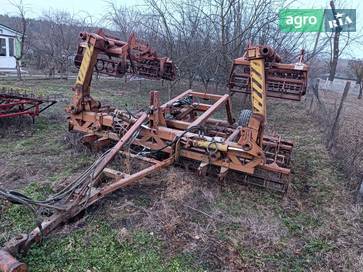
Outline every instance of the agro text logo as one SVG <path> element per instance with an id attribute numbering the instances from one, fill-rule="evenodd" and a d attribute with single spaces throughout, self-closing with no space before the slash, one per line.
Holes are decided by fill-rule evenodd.
<path id="1" fill-rule="evenodd" d="M 344 32 L 354 32 L 356 28 L 355 24 L 356 20 L 356 13 L 354 9 L 337 9 L 335 17 L 330 9 L 282 9 L 279 13 L 279 24 L 281 31 L 286 32 L 310 32 L 333 31 L 338 30 Z"/>

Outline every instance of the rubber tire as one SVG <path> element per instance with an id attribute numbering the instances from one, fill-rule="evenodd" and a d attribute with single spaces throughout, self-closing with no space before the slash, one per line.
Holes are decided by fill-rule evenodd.
<path id="1" fill-rule="evenodd" d="M 252 115 L 252 111 L 248 109 L 243 109 L 245 110 L 241 110 L 238 121 L 238 125 L 243 127 L 247 127 L 250 119 Z"/>

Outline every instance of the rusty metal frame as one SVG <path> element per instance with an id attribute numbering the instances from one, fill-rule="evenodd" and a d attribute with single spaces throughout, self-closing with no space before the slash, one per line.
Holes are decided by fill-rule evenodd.
<path id="1" fill-rule="evenodd" d="M 87 194 L 82 190 L 74 192 L 63 204 L 65 209 L 58 211 L 43 221 L 41 230 L 37 228 L 27 235 L 23 235 L 9 241 L 0 251 L 0 270 L 7 272 L 12 271 L 26 271 L 26 266 L 12 257 L 28 250 L 31 245 L 40 241 L 42 236 L 47 234 L 105 196 L 123 187 L 137 183 L 145 176 L 156 172 L 182 159 L 192 160 L 199 163 L 197 169 L 198 175 L 205 175 L 209 166 L 216 167 L 219 180 L 223 180 L 229 172 L 237 173 L 250 183 L 285 193 L 288 187 L 290 170 L 289 165 L 293 144 L 276 136 L 267 136 L 263 134 L 266 111 L 253 113 L 246 126 L 238 126 L 233 119 L 230 96 L 226 94 L 222 95 L 199 92 L 188 90 L 167 102 L 161 105 L 159 91 L 150 91 L 150 103 L 148 111 L 133 114 L 128 111 L 112 110 L 108 107 L 101 108 L 99 102 L 92 99 L 90 95 L 90 85 L 93 71 L 98 59 L 99 49 L 110 55 L 127 56 L 131 50 L 139 50 L 140 54 L 128 55 L 130 63 L 145 55 L 145 61 L 156 57 L 148 46 L 137 43 L 134 37 L 130 37 L 128 44 L 100 32 L 96 34 L 83 33 L 82 37 L 86 42 L 82 56 L 80 72 L 74 89 L 76 92 L 68 109 L 69 130 L 85 133 L 84 142 L 101 146 L 112 141 L 117 141 L 116 145 L 107 153 L 95 168 Z M 140 159 L 153 165 L 133 174 L 124 173 L 107 167 L 113 159 L 123 149 L 127 149 L 127 156 Z M 281 58 L 270 48 L 249 48 L 242 60 L 235 62 L 243 66 L 250 65 L 249 60 L 263 56 L 268 71 L 273 71 Z M 224 106 L 227 120 L 211 118 Z M 263 76 L 261 91 L 267 92 L 267 96 L 275 96 L 265 85 Z M 143 152 L 165 158 L 161 161 L 151 157 L 145 157 Z M 300 98 L 303 93 L 300 88 L 298 93 L 293 93 L 293 99 Z M 160 67 L 165 64 L 162 59 L 156 58 Z M 266 85 L 274 79 L 266 75 Z M 105 177 L 112 180 L 104 184 L 101 177 Z M 280 94 L 282 98 L 290 99 L 290 95 Z M 155 77 L 163 78 L 160 74 Z"/>
<path id="2" fill-rule="evenodd" d="M 289 64 L 281 63 L 281 58 L 271 47 L 265 46 L 252 46 L 247 49 L 250 55 L 246 54 L 242 57 L 235 59 L 232 64 L 230 74 L 228 87 L 231 95 L 239 93 L 251 94 L 251 82 L 250 71 L 251 60 L 257 58 L 262 58 L 265 60 L 266 72 L 266 93 L 267 97 L 279 98 L 289 100 L 300 101 L 303 95 L 306 95 L 308 66 L 303 62 L 304 58 L 304 51 L 302 50 L 297 62 L 298 63 Z"/>
<path id="3" fill-rule="evenodd" d="M 252 121 L 251 128 L 239 128 L 234 125 L 230 101 L 230 97 L 227 95 L 206 94 L 189 90 L 160 106 L 159 96 L 155 100 L 156 92 L 151 93 L 151 111 L 149 120 L 151 121 L 150 127 L 143 127 L 140 132 L 140 137 L 134 141 L 134 144 L 154 150 L 158 150 L 176 138 L 183 135 L 183 143 L 181 143 L 178 156 L 229 169 L 252 175 L 256 167 L 281 173 L 288 176 L 290 169 L 276 165 L 275 167 L 273 157 L 268 158 L 267 162 L 262 148 L 271 145 L 270 141 L 276 145 L 277 139 L 264 138 L 261 144 L 257 139 L 258 135 L 259 122 L 257 118 Z M 112 140 L 118 140 L 119 136 L 113 131 L 114 117 L 107 113 L 83 112 L 80 114 L 71 115 L 69 119 L 70 130 L 82 132 L 88 135 L 95 135 L 99 138 L 108 138 Z M 196 101 L 191 105 L 184 105 L 181 109 L 193 109 L 186 115 L 176 115 L 183 117 L 180 119 L 168 119 L 164 117 L 175 110 L 174 103 L 186 97 L 190 97 L 193 100 L 199 98 L 213 103 L 205 104 L 201 108 Z M 228 146 L 229 150 L 217 150 L 216 153 L 222 153 L 221 158 L 211 158 L 206 152 L 206 145 L 211 144 L 213 137 L 219 137 L 223 139 L 221 144 L 215 144 L 218 146 Z M 194 132 L 185 132 L 185 130 L 198 126 L 203 126 L 210 127 L 211 135 L 204 139 Z M 226 108 L 226 115 L 229 116 L 229 121 L 214 119 L 209 117 L 218 111 L 224 104 Z M 172 154 L 177 151 L 170 147 L 165 147 L 162 152 Z M 212 130 L 215 127 L 223 128 L 224 132 Z M 195 115 L 195 111 L 201 113 L 199 116 Z M 213 142 L 211 148 L 215 150 Z M 127 122 L 133 122 L 132 118 Z"/>
<path id="4" fill-rule="evenodd" d="M 176 68 L 172 61 L 166 57 L 159 57 L 153 49 L 148 44 L 137 39 L 135 33 L 131 34 L 127 42 L 122 41 L 115 37 L 105 34 L 103 30 L 99 29 L 96 33 L 81 32 L 80 35 L 81 40 L 75 58 L 75 64 L 79 69 L 75 86 L 73 87 L 74 95 L 71 102 L 67 108 L 67 112 L 72 113 L 79 113 L 85 111 L 97 111 L 101 109 L 101 103 L 93 99 L 90 93 L 90 89 L 93 73 L 104 74 L 115 77 L 122 77 L 129 75 L 151 79 L 156 79 L 175 80 Z"/>
<path id="5" fill-rule="evenodd" d="M 35 94 L 24 91 L 14 91 L 16 90 L 2 88 L 0 91 L 0 118 L 8 118 L 20 116 L 29 116 L 33 118 L 37 117 L 40 113 L 47 109 L 56 103 L 56 101 L 48 99 L 49 98 L 35 96 Z"/>

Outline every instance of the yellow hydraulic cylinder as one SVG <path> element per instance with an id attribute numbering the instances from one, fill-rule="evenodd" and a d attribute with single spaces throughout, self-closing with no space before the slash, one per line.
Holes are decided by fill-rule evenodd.
<path id="1" fill-rule="evenodd" d="M 193 146 L 207 149 L 209 150 L 227 152 L 228 150 L 228 146 L 227 144 L 215 142 L 203 140 L 194 140 L 193 142 Z"/>

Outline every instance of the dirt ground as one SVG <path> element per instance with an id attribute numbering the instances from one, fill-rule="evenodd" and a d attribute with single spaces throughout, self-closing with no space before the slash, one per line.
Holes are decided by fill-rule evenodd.
<path id="1" fill-rule="evenodd" d="M 180 167 L 170 167 L 151 177 L 144 179 L 142 183 L 115 193 L 89 209 L 79 220 L 61 228 L 40 244 L 33 247 L 28 254 L 20 259 L 29 264 L 31 271 L 363 271 L 362 243 L 362 206 L 355 201 L 354 194 L 347 185 L 348 181 L 334 160 L 325 149 L 319 122 L 308 114 L 308 102 L 288 102 L 268 100 L 269 131 L 275 131 L 295 143 L 291 189 L 286 198 L 227 178 L 225 185 L 221 185 L 213 176 L 201 177 Z M 0 120 L 0 188 L 17 189 L 39 198 L 49 194 L 62 183 L 75 177 L 96 159 L 98 155 L 76 145 L 75 137 L 67 132 L 65 107 L 71 95 L 72 81 L 51 80 L 21 82 L 1 81 L 0 85 L 33 89 L 44 94 L 56 96 L 59 102 L 39 117 L 33 126 L 28 118 Z M 93 88 L 94 96 L 105 104 L 111 104 L 119 109 L 126 105 L 131 109 L 145 108 L 148 103 L 148 90 L 159 90 L 165 101 L 167 96 L 167 86 L 155 81 L 125 82 L 109 80 L 95 82 Z M 0 245 L 16 233 L 34 228 L 34 223 L 28 211 L 21 207 L 2 201 L 0 208 Z M 233 97 L 234 111 L 238 114 L 240 98 Z M 180 83 L 175 88 L 174 95 L 188 88 Z"/>

